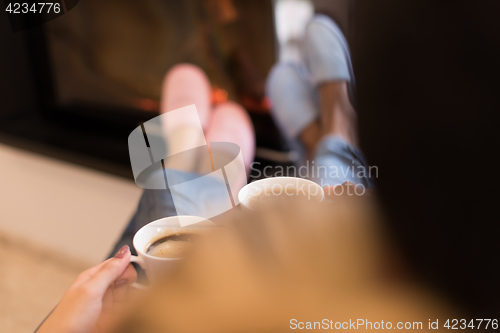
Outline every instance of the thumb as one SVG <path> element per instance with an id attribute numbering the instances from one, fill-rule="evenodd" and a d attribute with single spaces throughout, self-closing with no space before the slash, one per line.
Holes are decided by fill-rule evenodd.
<path id="1" fill-rule="evenodd" d="M 107 260 L 102 266 L 87 282 L 92 288 L 95 292 L 104 294 L 104 293 L 113 282 L 125 271 L 129 264 L 131 255 L 129 247 L 125 245 L 116 253 L 115 257 Z"/>

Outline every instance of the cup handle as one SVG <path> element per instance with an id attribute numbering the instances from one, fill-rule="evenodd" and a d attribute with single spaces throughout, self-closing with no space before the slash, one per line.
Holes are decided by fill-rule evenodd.
<path id="1" fill-rule="evenodd" d="M 145 269 L 144 264 L 144 263 L 140 257 L 132 255 L 130 258 L 130 262 L 132 263 L 134 262 L 138 264 L 141 268 Z M 146 290 L 149 288 L 145 285 L 141 284 L 137 282 L 136 282 L 131 285 L 131 287 L 142 290 Z"/>

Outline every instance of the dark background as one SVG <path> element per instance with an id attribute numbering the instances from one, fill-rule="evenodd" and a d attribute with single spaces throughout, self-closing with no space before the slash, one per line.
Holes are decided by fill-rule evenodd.
<path id="1" fill-rule="evenodd" d="M 358 0 L 354 3 L 347 1 L 317 1 L 317 10 L 332 15 L 346 32 L 352 49 L 357 85 L 357 102 L 360 125 L 361 145 L 371 165 L 378 165 L 379 175 L 377 187 L 381 203 L 387 216 L 387 228 L 406 263 L 406 268 L 476 318 L 497 318 L 500 311 L 499 184 L 497 155 L 499 138 L 500 19 L 500 2 L 496 0 L 469 1 L 407 0 Z M 12 34 L 5 16 L 0 15 L 0 78 L 0 140 L 34 151 L 131 178 L 126 139 L 131 130 L 151 115 L 134 111 L 117 123 L 85 116 L 85 109 L 53 114 L 49 99 L 54 87 L 40 79 L 51 75 L 37 50 L 44 48 L 39 28 Z M 272 133 L 274 129 L 266 113 L 252 113 L 260 146 L 286 150 L 275 133 L 266 141 L 264 133 Z"/>
<path id="2" fill-rule="evenodd" d="M 272 149 L 286 149 L 267 111 L 262 109 L 265 79 L 269 70 L 276 60 L 273 3 L 267 0 L 247 1 L 233 0 L 238 16 L 235 21 L 224 24 L 218 23 L 216 1 L 203 0 L 175 1 L 119 2 L 112 0 L 104 2 L 88 0 L 80 3 L 67 14 L 41 26 L 18 32 L 12 33 L 6 13 L 1 15 L 0 34 L 2 47 L 0 73 L 2 78 L 0 96 L 3 106 L 0 112 L 0 140 L 27 149 L 132 179 L 127 143 L 128 134 L 143 122 L 158 115 L 161 84 L 164 75 L 170 67 L 179 62 L 194 63 L 206 71 L 213 84 L 227 91 L 230 99 L 241 102 L 251 114 L 257 129 L 258 143 Z"/>
<path id="3" fill-rule="evenodd" d="M 378 192 L 388 218 L 387 227 L 408 263 L 408 269 L 477 318 L 497 318 L 500 313 L 500 239 L 498 158 L 500 111 L 500 36 L 500 1 L 357 0 L 355 10 L 355 35 L 353 47 L 354 67 L 357 80 L 361 146 L 371 164 L 379 167 Z"/>

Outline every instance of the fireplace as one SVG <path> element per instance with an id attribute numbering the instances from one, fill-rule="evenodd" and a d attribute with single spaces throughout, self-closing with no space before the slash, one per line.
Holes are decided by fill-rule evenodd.
<path id="1" fill-rule="evenodd" d="M 4 107 L 0 112 L 0 140 L 27 149 L 126 177 L 132 178 L 127 145 L 128 134 L 141 123 L 158 115 L 161 84 L 163 76 L 170 67 L 179 62 L 195 63 L 206 71 L 216 90 L 241 103 L 248 109 L 263 132 L 276 131 L 265 111 L 264 86 L 267 73 L 276 60 L 276 47 L 273 17 L 273 2 L 269 0 L 207 0 L 173 1 L 151 0 L 140 1 L 98 0 L 84 0 L 64 15 L 43 25 L 13 34 L 5 21 L 0 24 L 2 44 L 9 47 L 0 56 L 4 68 L 2 96 Z M 272 145 L 278 140 L 268 140 Z"/>

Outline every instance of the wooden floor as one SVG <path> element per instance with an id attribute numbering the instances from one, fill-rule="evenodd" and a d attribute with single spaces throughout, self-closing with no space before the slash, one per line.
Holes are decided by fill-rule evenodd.
<path id="1" fill-rule="evenodd" d="M 55 306 L 65 291 L 83 268 L 74 263 L 67 263 L 57 258 L 53 258 L 46 252 L 29 247 L 29 244 L 24 244 L 12 240 L 0 234 L 0 283 L 0 332 L 19 333 L 32 333 Z"/>
<path id="2" fill-rule="evenodd" d="M 132 182 L 88 169 L 3 145 L 0 145 L 0 161 L 2 168 L 0 175 L 0 273 L 0 332 L 16 333 L 21 332 L 32 332 L 57 303 L 65 291 L 79 272 L 105 259 L 135 210 L 138 201 L 142 191 Z"/>

